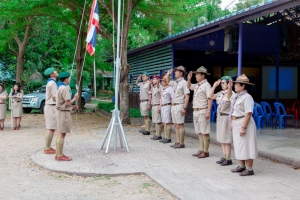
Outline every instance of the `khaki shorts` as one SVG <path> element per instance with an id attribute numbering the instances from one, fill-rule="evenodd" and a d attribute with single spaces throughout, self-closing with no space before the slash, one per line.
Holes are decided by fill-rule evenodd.
<path id="1" fill-rule="evenodd" d="M 146 100 L 145 102 L 141 102 L 140 105 L 140 111 L 142 116 L 149 116 L 149 110 L 147 110 L 147 106 L 148 102 Z"/>
<path id="2" fill-rule="evenodd" d="M 171 110 L 171 105 L 165 105 L 167 106 L 162 106 L 161 111 L 161 118 L 163 123 L 172 123 Z"/>
<path id="3" fill-rule="evenodd" d="M 206 122 L 205 115 L 208 109 L 202 109 L 204 110 L 194 111 L 193 114 L 193 120 L 196 134 L 197 133 L 206 134 L 210 133 L 210 119 L 207 121 Z"/>
<path id="4" fill-rule="evenodd" d="M 58 111 L 58 109 L 56 113 L 57 119 L 57 131 L 60 133 L 70 133 L 71 131 L 71 115 L 69 110 L 69 112 L 67 111 Z"/>
<path id="5" fill-rule="evenodd" d="M 162 122 L 161 119 L 161 114 L 159 112 L 159 106 L 155 106 L 153 107 L 152 108 L 152 123 L 161 123 Z"/>
<path id="6" fill-rule="evenodd" d="M 171 110 L 172 118 L 172 122 L 175 124 L 184 124 L 185 120 L 185 115 L 183 115 L 182 116 L 181 111 L 184 107 L 184 104 L 178 104 L 180 105 L 172 106 Z"/>
<path id="7" fill-rule="evenodd" d="M 57 110 L 55 105 L 45 105 L 44 109 L 44 113 L 46 128 L 48 130 L 56 130 L 57 126 L 56 114 L 56 110 Z"/>

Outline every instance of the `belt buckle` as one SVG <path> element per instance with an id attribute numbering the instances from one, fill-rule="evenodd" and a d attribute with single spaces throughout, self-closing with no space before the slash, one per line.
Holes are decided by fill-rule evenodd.
<path id="1" fill-rule="evenodd" d="M 232 116 L 232 120 L 236 120 L 237 118 L 234 116 Z"/>

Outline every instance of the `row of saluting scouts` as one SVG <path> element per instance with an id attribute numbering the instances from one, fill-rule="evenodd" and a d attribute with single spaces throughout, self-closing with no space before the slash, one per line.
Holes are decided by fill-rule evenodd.
<path id="1" fill-rule="evenodd" d="M 170 81 L 170 76 L 173 70 L 169 70 L 164 77 L 156 76 L 152 76 L 152 80 L 149 80 L 149 74 L 145 72 L 137 79 L 136 83 L 140 88 L 140 107 L 141 115 L 144 116 L 145 129 L 138 131 L 145 135 L 150 135 L 150 125 L 149 112 L 152 106 L 152 121 L 155 125 L 156 133 L 151 139 L 164 143 L 171 143 L 171 125 L 174 124 L 177 141 L 171 147 L 175 149 L 185 148 L 184 140 L 185 138 L 185 132 L 184 125 L 186 110 L 189 102 L 190 90 L 194 90 L 193 101 L 193 120 L 196 134 L 199 134 L 200 149 L 197 153 L 193 154 L 194 157 L 201 158 L 209 157 L 210 131 L 210 112 L 212 105 L 212 101 L 215 99 L 218 105 L 217 112 L 217 141 L 222 144 L 223 156 L 216 163 L 222 166 L 232 165 L 231 154 L 231 143 L 234 144 L 235 157 L 239 162 L 239 166 L 230 172 L 238 173 L 242 176 L 254 175 L 253 167 L 253 159 L 257 158 L 256 126 L 252 114 L 254 106 L 254 101 L 251 95 L 246 90 L 253 85 L 245 75 L 240 76 L 234 81 L 228 76 L 224 76 L 219 80 L 214 83 L 212 88 L 206 78 L 209 74 L 206 68 L 202 66 L 195 71 L 188 74 L 187 81 L 183 78 L 187 73 L 182 65 L 174 69 L 176 81 Z M 196 73 L 196 84 L 191 84 L 192 75 Z M 215 93 L 215 90 L 221 84 L 222 91 Z M 231 90 L 235 81 L 235 93 Z M 163 128 L 165 135 L 163 139 L 161 135 Z M 142 77 L 142 82 L 139 81 Z"/>

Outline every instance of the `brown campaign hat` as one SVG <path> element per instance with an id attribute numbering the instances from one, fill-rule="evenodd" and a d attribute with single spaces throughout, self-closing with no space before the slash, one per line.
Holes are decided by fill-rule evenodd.
<path id="1" fill-rule="evenodd" d="M 181 71 L 185 74 L 187 74 L 187 72 L 186 72 L 184 67 L 183 66 L 179 66 L 175 68 L 174 71 L 178 71 L 176 70 Z"/>
<path id="2" fill-rule="evenodd" d="M 206 68 L 203 66 L 200 67 L 196 70 L 198 71 L 193 71 L 193 73 L 203 73 L 209 75 L 211 74 L 209 73 L 208 73 Z"/>
<path id="3" fill-rule="evenodd" d="M 254 85 L 254 84 L 249 82 L 249 80 L 246 75 L 242 74 L 243 75 L 238 76 L 236 80 L 231 82 L 246 84 L 250 85 Z"/>

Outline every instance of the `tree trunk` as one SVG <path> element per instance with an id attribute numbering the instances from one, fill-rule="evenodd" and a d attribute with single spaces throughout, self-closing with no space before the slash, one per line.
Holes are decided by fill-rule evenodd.
<path id="1" fill-rule="evenodd" d="M 23 48 L 23 44 L 21 48 L 19 46 L 19 51 L 17 57 L 17 62 L 16 77 L 16 82 L 21 83 L 19 84 L 23 85 L 22 83 L 22 79 L 23 67 L 24 57 L 25 49 Z"/>

